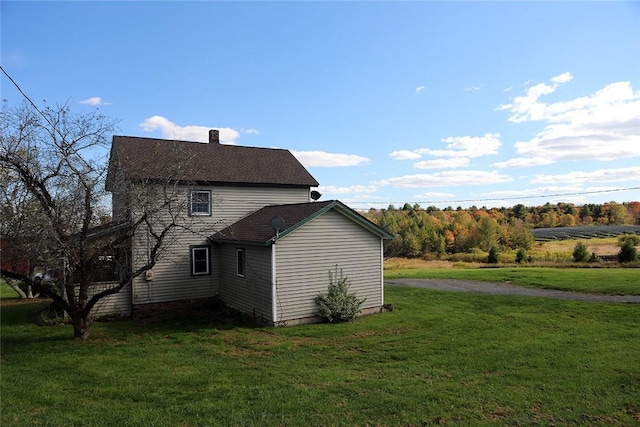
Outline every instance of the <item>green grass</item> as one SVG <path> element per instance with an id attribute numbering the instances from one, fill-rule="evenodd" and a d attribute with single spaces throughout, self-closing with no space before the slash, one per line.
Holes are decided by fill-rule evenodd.
<path id="1" fill-rule="evenodd" d="M 192 426 L 213 425 L 238 426 L 381 425 L 636 425 L 640 424 L 640 306 L 604 304 L 521 297 L 479 295 L 387 286 L 386 299 L 396 310 L 338 325 L 310 325 L 282 328 L 259 328 L 234 324 L 212 312 L 193 312 L 189 318 L 143 322 L 123 321 L 95 324 L 89 342 L 72 342 L 69 326 L 41 327 L 26 322 L 38 304 L 13 303 L 2 306 L 1 421 L 2 426 L 46 425 L 51 426 Z"/>
<path id="2" fill-rule="evenodd" d="M 0 300 L 17 299 L 19 298 L 18 294 L 1 278 L 0 279 Z"/>
<path id="3" fill-rule="evenodd" d="M 564 290 L 597 294 L 620 295 L 640 295 L 640 269 L 634 268 L 608 268 L 604 269 L 592 268 L 539 268 L 535 267 L 519 268 L 506 268 L 426 268 L 385 270 L 386 279 L 405 278 L 424 278 L 459 279 L 498 282 L 510 282 L 514 284 L 530 287 Z"/>

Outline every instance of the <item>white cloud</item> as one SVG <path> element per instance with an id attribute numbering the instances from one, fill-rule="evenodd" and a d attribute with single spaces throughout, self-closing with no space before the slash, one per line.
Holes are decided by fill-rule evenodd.
<path id="1" fill-rule="evenodd" d="M 465 136 L 445 138 L 441 141 L 447 144 L 446 150 L 434 150 L 426 148 L 415 150 L 415 153 L 440 157 L 468 157 L 472 158 L 490 155 L 497 154 L 498 149 L 501 145 L 499 133 L 492 134 L 487 132 L 484 136 L 477 137 Z"/>
<path id="2" fill-rule="evenodd" d="M 439 169 L 454 168 L 465 167 L 470 164 L 470 160 L 465 157 L 454 157 L 446 159 L 440 159 L 428 160 L 415 163 L 413 166 L 418 169 Z"/>
<path id="3" fill-rule="evenodd" d="M 242 129 L 241 132 L 244 133 L 251 135 L 256 135 L 260 134 L 260 132 L 259 130 L 250 128 L 251 129 Z"/>
<path id="4" fill-rule="evenodd" d="M 376 192 L 378 189 L 378 187 L 374 185 L 354 185 L 352 186 L 343 187 L 329 186 L 319 186 L 318 190 L 324 194 L 350 194 L 357 193 L 361 194 L 363 193 L 367 194 Z"/>
<path id="5" fill-rule="evenodd" d="M 420 93 L 424 91 L 427 88 L 423 85 L 416 87 L 415 91 L 417 92 L 415 93 Z"/>
<path id="6" fill-rule="evenodd" d="M 84 100 L 78 102 L 81 104 L 91 105 L 95 106 L 106 105 L 110 105 L 110 103 L 108 102 L 103 101 L 101 97 L 91 97 Z"/>
<path id="7" fill-rule="evenodd" d="M 464 89 L 466 91 L 477 91 L 481 89 L 482 87 L 482 85 L 478 85 L 480 86 L 471 86 Z"/>
<path id="8" fill-rule="evenodd" d="M 559 75 L 551 78 L 552 83 L 565 83 L 570 81 L 574 78 L 573 77 L 570 72 L 566 72 L 564 73 Z"/>
<path id="9" fill-rule="evenodd" d="M 503 190 L 487 192 L 480 195 L 483 197 L 507 198 L 518 197 L 528 197 L 543 196 L 555 194 L 559 194 L 580 192 L 584 192 L 584 187 L 580 185 L 574 186 L 551 186 L 525 189 L 521 190 Z"/>
<path id="10" fill-rule="evenodd" d="M 417 174 L 391 178 L 378 182 L 381 185 L 403 188 L 440 187 L 446 186 L 469 185 L 480 185 L 506 183 L 512 181 L 511 177 L 501 174 L 496 171 L 479 171 L 445 171 L 432 174 Z"/>
<path id="11" fill-rule="evenodd" d="M 614 186 L 598 186 L 586 187 L 580 184 L 571 184 L 573 185 L 553 186 L 548 186 L 518 190 L 512 190 L 494 191 L 481 194 L 480 197 L 485 198 L 492 198 L 497 206 L 505 206 L 505 200 L 509 200 L 511 205 L 522 203 L 526 205 L 532 205 L 531 199 L 543 199 L 547 202 L 552 203 L 560 203 L 558 202 L 581 204 L 593 202 L 593 193 L 602 193 L 617 192 L 623 190 L 623 188 Z"/>
<path id="12" fill-rule="evenodd" d="M 389 154 L 390 157 L 396 160 L 412 160 L 417 159 L 422 157 L 421 155 L 415 152 L 406 150 L 398 150 L 400 151 L 395 151 Z"/>
<path id="13" fill-rule="evenodd" d="M 606 183 L 628 181 L 640 181 L 640 166 L 634 167 L 619 168 L 607 169 L 602 169 L 594 171 L 573 171 L 565 174 L 545 175 L 537 175 L 530 181 L 533 183 L 560 183 L 562 182 L 570 184 L 599 183 Z"/>
<path id="14" fill-rule="evenodd" d="M 512 113 L 508 120 L 516 123 L 528 121 L 544 121 L 548 124 L 529 141 L 519 141 L 514 145 L 520 157 L 535 159 L 540 157 L 549 161 L 594 159 L 604 161 L 640 156 L 640 91 L 634 91 L 630 82 L 615 82 L 590 95 L 576 98 L 571 100 L 546 104 L 537 100 L 541 94 L 553 92 L 557 85 L 571 80 L 571 75 L 566 73 L 552 78 L 553 86 L 537 85 L 530 89 L 527 97 L 517 98 L 513 104 L 499 106 L 500 110 L 508 110 Z"/>
<path id="15" fill-rule="evenodd" d="M 163 137 L 172 139 L 181 140 L 203 142 L 208 142 L 209 130 L 214 129 L 219 130 L 220 143 L 231 144 L 236 144 L 237 140 L 241 135 L 237 130 L 229 128 L 223 128 L 212 126 L 198 126 L 192 125 L 184 126 L 180 126 L 161 116 L 156 115 L 146 119 L 139 125 L 143 131 L 150 132 L 158 130 L 162 132 Z"/>
<path id="16" fill-rule="evenodd" d="M 368 163 L 370 159 L 362 156 L 349 154 L 330 153 L 321 151 L 299 151 L 291 150 L 292 154 L 306 167 L 334 167 L 357 166 Z"/>
<path id="17" fill-rule="evenodd" d="M 452 193 L 434 192 L 424 192 L 426 193 L 417 194 L 413 196 L 413 198 L 418 199 L 425 199 L 423 198 L 430 199 L 452 198 L 456 195 Z"/>
<path id="18" fill-rule="evenodd" d="M 542 120 L 544 113 L 544 104 L 538 102 L 540 97 L 553 93 L 559 85 L 569 81 L 573 78 L 570 73 L 565 73 L 551 78 L 552 85 L 540 83 L 529 88 L 525 96 L 515 97 L 511 104 L 504 104 L 499 106 L 497 110 L 507 110 L 512 113 L 508 120 L 512 122 L 517 123 L 534 120 Z"/>
<path id="19" fill-rule="evenodd" d="M 442 139 L 442 142 L 447 143 L 446 150 L 436 150 L 428 148 L 422 148 L 411 151 L 407 150 L 400 150 L 391 152 L 389 156 L 396 160 L 414 160 L 420 158 L 424 155 L 436 157 L 449 157 L 454 158 L 453 163 L 448 163 L 434 160 L 415 163 L 414 167 L 423 169 L 443 167 L 456 167 L 465 166 L 469 163 L 468 159 L 462 161 L 462 158 L 472 158 L 496 154 L 501 144 L 499 133 L 492 134 L 487 132 L 484 136 L 476 137 L 469 136 L 449 137 Z"/>
<path id="20" fill-rule="evenodd" d="M 497 162 L 492 164 L 491 166 L 499 169 L 506 168 L 515 168 L 535 166 L 542 165 L 546 165 L 555 163 L 555 161 L 551 159 L 539 158 L 530 158 L 518 157 L 520 158 L 515 158 L 502 162 Z"/>

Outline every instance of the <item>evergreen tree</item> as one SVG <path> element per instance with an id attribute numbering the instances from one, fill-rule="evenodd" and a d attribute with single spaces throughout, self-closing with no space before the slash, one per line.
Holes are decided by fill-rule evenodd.
<path id="1" fill-rule="evenodd" d="M 489 250 L 487 262 L 490 264 L 497 264 L 499 259 L 498 250 L 495 246 L 492 246 Z"/>
<path id="2" fill-rule="evenodd" d="M 586 246 L 583 242 L 578 242 L 575 246 L 572 254 L 574 262 L 586 262 L 590 259 L 590 254 Z"/>
<path id="3" fill-rule="evenodd" d="M 623 241 L 620 251 L 618 254 L 618 261 L 621 263 L 628 262 L 632 262 L 638 260 L 637 250 L 630 239 L 628 239 Z"/>

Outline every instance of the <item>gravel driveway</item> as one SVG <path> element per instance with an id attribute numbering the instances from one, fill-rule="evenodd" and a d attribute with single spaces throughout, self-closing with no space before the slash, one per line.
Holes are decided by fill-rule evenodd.
<path id="1" fill-rule="evenodd" d="M 447 279 L 392 279 L 384 281 L 387 284 L 394 285 L 426 288 L 447 291 L 468 292 L 507 295 L 515 295 L 586 301 L 618 303 L 627 303 L 640 304 L 640 296 L 602 295 L 587 294 L 565 291 L 534 288 L 530 288 L 504 283 L 486 282 L 465 280 Z"/>

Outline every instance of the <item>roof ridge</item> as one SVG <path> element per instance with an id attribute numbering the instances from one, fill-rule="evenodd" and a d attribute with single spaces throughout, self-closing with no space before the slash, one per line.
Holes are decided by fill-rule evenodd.
<path id="1" fill-rule="evenodd" d="M 211 143 L 207 141 L 200 141 L 177 139 L 169 139 L 153 137 L 138 136 L 122 135 L 113 135 L 113 141 L 115 138 L 126 139 L 140 139 L 144 140 L 165 142 L 184 143 L 190 143 L 204 145 L 209 145 L 219 147 L 230 147 L 263 150 L 286 151 L 291 151 L 287 148 L 269 147 L 263 147 L 244 145 L 235 144 L 215 143 Z"/>
<path id="2" fill-rule="evenodd" d="M 300 206 L 304 205 L 323 204 L 329 204 L 333 202 L 336 202 L 336 200 L 325 200 L 323 201 L 311 201 L 307 202 L 289 203 L 273 204 L 264 206 L 260 209 L 264 209 L 274 207 L 285 207 Z"/>

